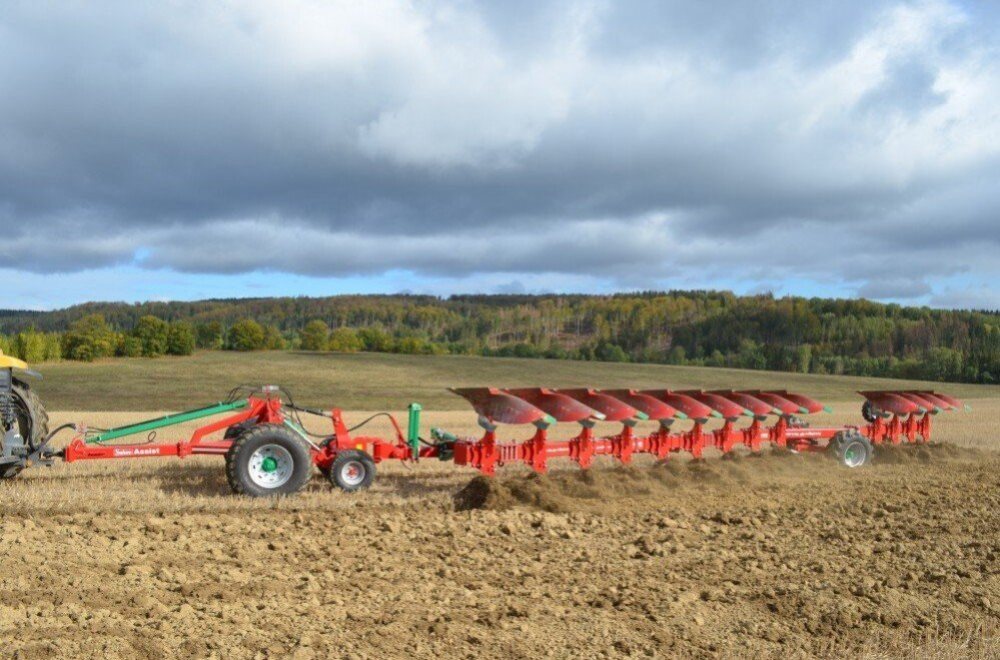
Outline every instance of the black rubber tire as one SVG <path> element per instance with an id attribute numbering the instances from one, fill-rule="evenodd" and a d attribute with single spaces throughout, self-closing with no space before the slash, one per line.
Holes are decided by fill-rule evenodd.
<path id="1" fill-rule="evenodd" d="M 874 456 L 874 448 L 870 440 L 865 436 L 855 431 L 839 432 L 830 442 L 830 450 L 832 454 L 840 464 L 848 468 L 855 468 L 862 467 L 871 463 Z"/>
<path id="2" fill-rule="evenodd" d="M 24 470 L 25 466 L 21 463 L 16 465 L 8 465 L 7 467 L 0 469 L 0 480 L 9 480 L 15 478 Z"/>
<path id="3" fill-rule="evenodd" d="M 257 419 L 252 419 L 234 425 L 228 428 L 227 429 L 224 435 L 224 440 L 234 440 L 250 429 L 257 425 Z"/>
<path id="4" fill-rule="evenodd" d="M 30 388 L 27 383 L 15 380 L 12 387 L 20 434 L 25 440 L 30 452 L 36 450 L 47 437 L 49 432 L 49 416 L 37 395 Z M 0 471 L 0 480 L 8 480 L 17 477 L 24 468 L 24 465 L 10 465 Z"/>
<path id="5" fill-rule="evenodd" d="M 376 464 L 369 454 L 360 450 L 343 450 L 338 452 L 326 476 L 332 485 L 346 492 L 351 492 L 366 489 L 374 482 L 376 475 Z M 348 478 L 348 473 L 350 469 L 361 470 L 361 477 Z"/>
<path id="6" fill-rule="evenodd" d="M 233 493 L 256 497 L 265 497 L 294 494 L 304 488 L 311 476 L 313 463 L 308 445 L 296 434 L 285 426 L 274 424 L 261 424 L 247 430 L 235 439 L 225 458 L 227 479 Z M 286 450 L 292 459 L 292 473 L 289 479 L 281 485 L 271 488 L 260 485 L 252 480 L 249 470 L 250 459 L 257 450 L 266 445 L 276 445 Z"/>
<path id="7" fill-rule="evenodd" d="M 26 383 L 15 381 L 13 388 L 16 404 L 29 415 L 31 428 L 29 433 L 25 433 L 22 428 L 22 434 L 31 450 L 37 449 L 47 437 L 49 432 L 49 416 L 36 393 L 32 391 Z"/>
<path id="8" fill-rule="evenodd" d="M 874 423 L 883 416 L 882 412 L 875 404 L 868 400 L 866 400 L 862 405 L 861 413 L 863 418 L 870 423 Z"/>

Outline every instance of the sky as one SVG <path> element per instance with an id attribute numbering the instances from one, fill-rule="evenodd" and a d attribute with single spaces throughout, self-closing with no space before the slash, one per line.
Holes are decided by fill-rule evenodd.
<path id="1" fill-rule="evenodd" d="M 2 308 L 52 309 L 92 300 L 130 301 L 356 293 L 598 293 L 658 289 L 726 289 L 741 293 L 864 298 L 938 307 L 1000 309 L 1000 3 L 984 0 L 760 0 L 437 1 L 365 0 L 40 2 L 7 0 L 0 12 L 0 263 Z"/>

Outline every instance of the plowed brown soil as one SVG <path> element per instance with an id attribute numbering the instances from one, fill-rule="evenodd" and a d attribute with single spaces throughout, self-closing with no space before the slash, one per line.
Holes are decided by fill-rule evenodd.
<path id="1" fill-rule="evenodd" d="M 608 462 L 585 474 L 561 463 L 545 478 L 512 468 L 496 481 L 444 464 L 426 461 L 413 469 L 386 465 L 372 491 L 352 496 L 333 491 L 317 476 L 303 495 L 272 503 L 228 496 L 221 466 L 213 459 L 86 463 L 30 471 L 13 483 L 0 483 L 0 642 L 5 654 L 23 657 L 468 657 L 1000 657 L 1000 459 L 991 422 L 975 429 L 957 416 L 938 421 L 944 445 L 880 451 L 878 464 L 850 472 L 823 457 L 780 453 L 617 467 Z M 449 413 L 431 423 L 467 424 L 470 416 Z M 110 416 L 73 415 L 101 425 L 122 421 Z M 984 423 L 1000 405 L 980 401 Z"/>

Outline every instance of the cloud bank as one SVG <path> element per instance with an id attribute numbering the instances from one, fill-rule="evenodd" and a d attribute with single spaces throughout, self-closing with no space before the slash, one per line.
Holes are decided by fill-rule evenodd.
<path id="1" fill-rule="evenodd" d="M 378 278 L 395 271 L 465 291 L 468 283 L 492 281 L 503 287 L 657 288 L 663 286 L 770 286 L 792 293 L 817 290 L 949 306 L 1000 306 L 1000 51 L 1000 8 L 946 1 L 805 3 L 783 0 L 758 8 L 738 1 L 508 2 L 370 0 L 364 3 L 293 0 L 286 2 L 107 2 L 78 4 L 12 3 L 0 15 L 0 221 L 6 230 L 0 253 L 4 268 L 39 276 L 119 268 L 160 269 L 188 274 L 229 275 L 263 271 L 322 278 Z"/>

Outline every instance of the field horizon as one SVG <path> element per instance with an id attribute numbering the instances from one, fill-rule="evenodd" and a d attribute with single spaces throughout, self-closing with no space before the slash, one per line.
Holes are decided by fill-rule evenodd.
<path id="1" fill-rule="evenodd" d="M 47 407 L 53 410 L 126 411 L 179 410 L 221 400 L 234 387 L 241 384 L 278 384 L 289 388 L 300 404 L 358 410 L 402 410 L 412 400 L 438 410 L 467 410 L 467 402 L 447 391 L 448 387 L 477 386 L 618 387 L 688 389 L 754 388 L 795 390 L 826 402 L 859 400 L 857 389 L 935 389 L 963 399 L 1000 399 L 1000 386 L 849 376 L 824 375 L 708 367 L 445 355 L 428 356 L 369 353 L 201 351 L 189 357 L 139 358 L 112 358 L 91 363 L 63 362 L 39 365 L 44 378 L 34 383 Z"/>

